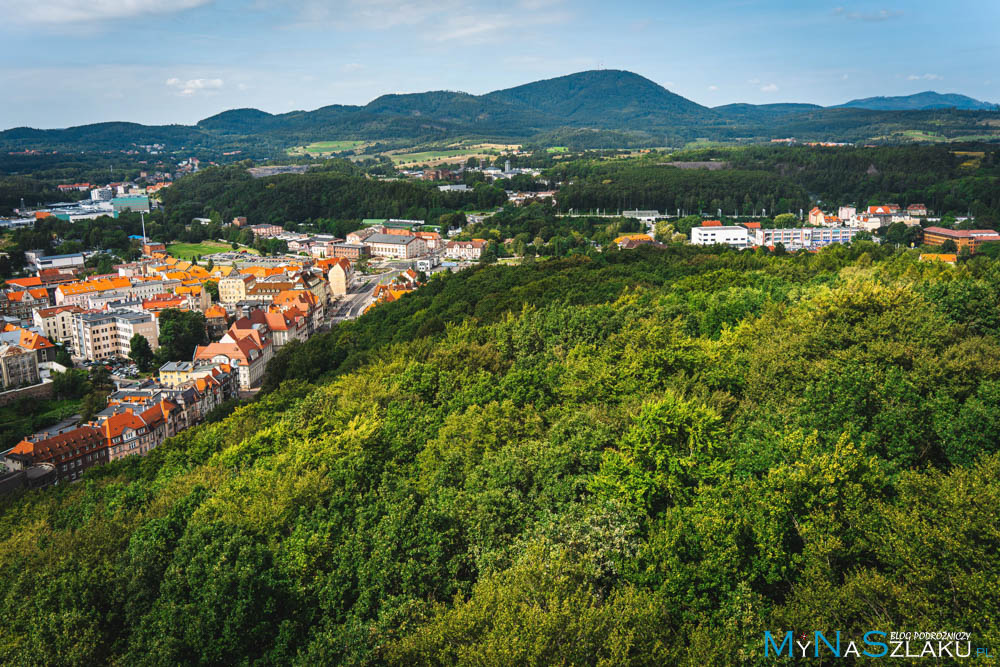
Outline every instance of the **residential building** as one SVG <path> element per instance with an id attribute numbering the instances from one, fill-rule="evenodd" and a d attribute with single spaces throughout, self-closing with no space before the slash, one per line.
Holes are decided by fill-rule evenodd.
<path id="1" fill-rule="evenodd" d="M 342 296 L 347 294 L 353 282 L 354 276 L 353 268 L 350 262 L 344 258 L 337 258 L 330 263 L 327 275 L 330 288 L 332 295 L 337 296 Z"/>
<path id="2" fill-rule="evenodd" d="M 275 296 L 272 301 L 273 305 L 283 309 L 294 308 L 299 312 L 306 316 L 308 323 L 308 334 L 322 326 L 325 313 L 325 302 L 316 297 L 312 292 L 305 290 L 286 290 Z"/>
<path id="3" fill-rule="evenodd" d="M 808 218 L 808 224 L 812 226 L 823 226 L 825 217 L 824 213 L 818 207 L 814 207 L 813 209 L 809 211 Z"/>
<path id="4" fill-rule="evenodd" d="M 480 259 L 481 256 L 486 247 L 488 242 L 483 239 L 475 239 L 467 241 L 451 241 L 446 244 L 444 254 L 448 259 L 468 260 L 472 261 Z"/>
<path id="5" fill-rule="evenodd" d="M 789 249 L 814 248 L 836 243 L 849 243 L 860 230 L 856 228 L 842 227 L 827 227 L 815 228 L 808 227 L 804 228 L 768 229 L 759 229 L 754 232 L 754 245 L 763 246 L 772 246 L 780 244 Z"/>
<path id="6" fill-rule="evenodd" d="M 206 319 L 206 327 L 210 339 L 214 340 L 224 335 L 228 325 L 228 313 L 223 306 L 217 304 L 211 306 L 204 310 L 204 314 Z"/>
<path id="7" fill-rule="evenodd" d="M 857 215 L 857 211 L 856 207 L 852 206 L 841 206 L 838 210 L 838 217 L 846 223 L 854 219 Z"/>
<path id="8" fill-rule="evenodd" d="M 442 236 L 437 232 L 425 231 L 419 231 L 412 234 L 424 241 L 427 250 L 435 250 L 443 246 Z"/>
<path id="9" fill-rule="evenodd" d="M 76 268 L 82 268 L 85 264 L 86 256 L 82 253 L 74 253 L 55 255 L 44 255 L 43 251 L 36 250 L 34 251 L 28 251 L 24 253 L 28 265 L 28 269 L 37 273 L 45 269 Z"/>
<path id="10" fill-rule="evenodd" d="M 0 328 L 0 344 L 8 344 L 17 346 L 34 354 L 39 364 L 55 360 L 56 347 L 51 341 L 34 331 L 10 324 L 3 324 Z"/>
<path id="11" fill-rule="evenodd" d="M 349 245 L 361 245 L 371 236 L 375 234 L 384 232 L 384 227 L 381 225 L 372 225 L 349 233 L 346 235 L 345 242 Z"/>
<path id="12" fill-rule="evenodd" d="M 254 275 L 235 274 L 222 279 L 218 282 L 219 296 L 220 303 L 225 304 L 233 304 L 247 299 L 248 290 L 256 284 L 256 279 Z"/>
<path id="13" fill-rule="evenodd" d="M 252 300 L 260 300 L 268 302 L 273 301 L 274 297 L 282 292 L 296 288 L 296 283 L 285 281 L 263 281 L 257 283 L 247 291 L 246 298 Z"/>
<path id="14" fill-rule="evenodd" d="M 52 434 L 45 432 L 33 435 L 18 443 L 5 457 L 5 462 L 9 468 L 17 470 L 45 463 L 52 464 L 57 472 L 59 482 L 68 482 L 77 480 L 85 470 L 108 461 L 108 453 L 107 444 L 100 430 L 90 425 L 85 425 Z"/>
<path id="15" fill-rule="evenodd" d="M 923 230 L 923 244 L 938 246 L 949 240 L 953 241 L 959 251 L 967 249 L 974 254 L 981 244 L 989 242 L 1000 242 L 1000 235 L 997 231 L 985 229 L 975 230 L 956 230 L 939 227 L 928 227 Z"/>
<path id="16" fill-rule="evenodd" d="M 744 226 L 720 226 L 704 226 L 692 228 L 691 233 L 691 243 L 695 245 L 727 245 L 736 249 L 746 249 L 750 244 L 750 237 L 749 232 Z"/>
<path id="17" fill-rule="evenodd" d="M 154 253 L 158 252 L 162 253 L 166 253 L 166 245 L 161 242 L 150 242 L 148 241 L 142 244 L 142 254 L 148 257 L 152 257 Z"/>
<path id="18" fill-rule="evenodd" d="M 128 356 L 130 352 L 130 342 L 133 335 L 139 334 L 146 338 L 152 350 L 158 349 L 158 326 L 154 316 L 150 313 L 123 309 L 78 313 L 74 315 L 74 336 L 73 345 L 75 352 L 89 360 Z"/>
<path id="19" fill-rule="evenodd" d="M 55 291 L 55 305 L 76 305 L 87 308 L 89 298 L 92 294 L 104 292 L 112 292 L 116 295 L 123 295 L 133 286 L 129 278 L 113 278 L 83 281 L 59 285 Z"/>
<path id="20" fill-rule="evenodd" d="M 45 287 L 37 287 L 24 290 L 15 290 L 7 292 L 4 304 L 3 313 L 23 320 L 31 319 L 33 310 L 50 306 L 49 293 Z"/>
<path id="21" fill-rule="evenodd" d="M 271 238 L 279 235 L 284 231 L 283 228 L 277 225 L 269 224 L 258 224 L 256 225 L 252 225 L 248 227 L 253 233 L 256 238 Z"/>
<path id="22" fill-rule="evenodd" d="M 84 312 L 79 306 L 67 305 L 36 309 L 33 314 L 34 325 L 41 330 L 43 335 L 50 340 L 65 345 L 73 346 L 73 319 L 75 314 Z"/>
<path id="23" fill-rule="evenodd" d="M 220 341 L 195 348 L 194 361 L 208 361 L 227 364 L 236 370 L 239 390 L 246 391 L 258 386 L 263 378 L 265 368 L 272 355 L 271 341 L 264 338 L 261 345 L 254 336 L 246 335 L 238 338 L 232 333 L 228 333 Z"/>
<path id="24" fill-rule="evenodd" d="M 29 385 L 36 384 L 40 381 L 37 357 L 33 352 L 12 344 L 0 343 L 0 384 L 3 391 Z"/>
<path id="25" fill-rule="evenodd" d="M 927 208 L 925 204 L 919 203 L 915 203 L 907 206 L 906 212 L 908 216 L 913 217 L 927 217 L 929 213 Z"/>
<path id="26" fill-rule="evenodd" d="M 365 245 L 345 243 L 343 244 L 334 244 L 328 248 L 328 256 L 337 258 L 341 257 L 353 260 L 358 260 L 369 256 L 369 248 Z"/>

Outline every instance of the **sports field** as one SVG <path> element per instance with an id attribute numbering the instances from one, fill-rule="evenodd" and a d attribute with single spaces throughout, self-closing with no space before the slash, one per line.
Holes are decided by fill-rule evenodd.
<path id="1" fill-rule="evenodd" d="M 167 246 L 167 253 L 179 259 L 190 260 L 196 256 L 201 256 L 233 250 L 231 245 L 219 242 L 211 241 L 206 241 L 199 243 L 172 243 Z M 257 254 L 257 250 L 247 249 L 249 251 Z"/>

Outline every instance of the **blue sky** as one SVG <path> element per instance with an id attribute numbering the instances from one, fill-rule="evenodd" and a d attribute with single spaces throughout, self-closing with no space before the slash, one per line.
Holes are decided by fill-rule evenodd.
<path id="1" fill-rule="evenodd" d="M 57 127 L 110 120 L 191 123 L 228 108 L 255 107 L 274 113 L 333 104 L 363 104 L 383 93 L 449 89 L 478 94 L 535 80 L 599 67 L 631 70 L 703 105 L 796 101 L 830 105 L 858 97 L 906 94 L 927 90 L 962 93 L 1000 103 L 1000 3 L 995 0 L 886 0 L 881 2 L 802 0 L 603 1 L 581 0 L 433 0 L 0 0 L 0 127 Z"/>

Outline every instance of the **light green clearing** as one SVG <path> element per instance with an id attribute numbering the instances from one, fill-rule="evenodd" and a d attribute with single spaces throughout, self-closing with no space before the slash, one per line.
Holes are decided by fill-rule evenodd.
<path id="1" fill-rule="evenodd" d="M 199 243 L 172 243 L 167 246 L 167 253 L 179 259 L 186 260 L 191 260 L 196 255 L 202 256 L 221 252 L 232 251 L 231 245 L 217 242 L 206 241 Z"/>

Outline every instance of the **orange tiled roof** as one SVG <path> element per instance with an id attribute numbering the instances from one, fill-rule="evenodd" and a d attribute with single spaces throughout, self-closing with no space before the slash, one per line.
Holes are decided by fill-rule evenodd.
<path id="1" fill-rule="evenodd" d="M 220 305 L 216 304 L 211 306 L 204 311 L 205 317 L 209 319 L 214 318 L 226 318 L 228 314 L 225 308 Z"/>
<path id="2" fill-rule="evenodd" d="M 21 278 L 11 278 L 6 280 L 6 284 L 26 288 L 40 286 L 42 283 L 41 278 L 37 276 Z"/>

